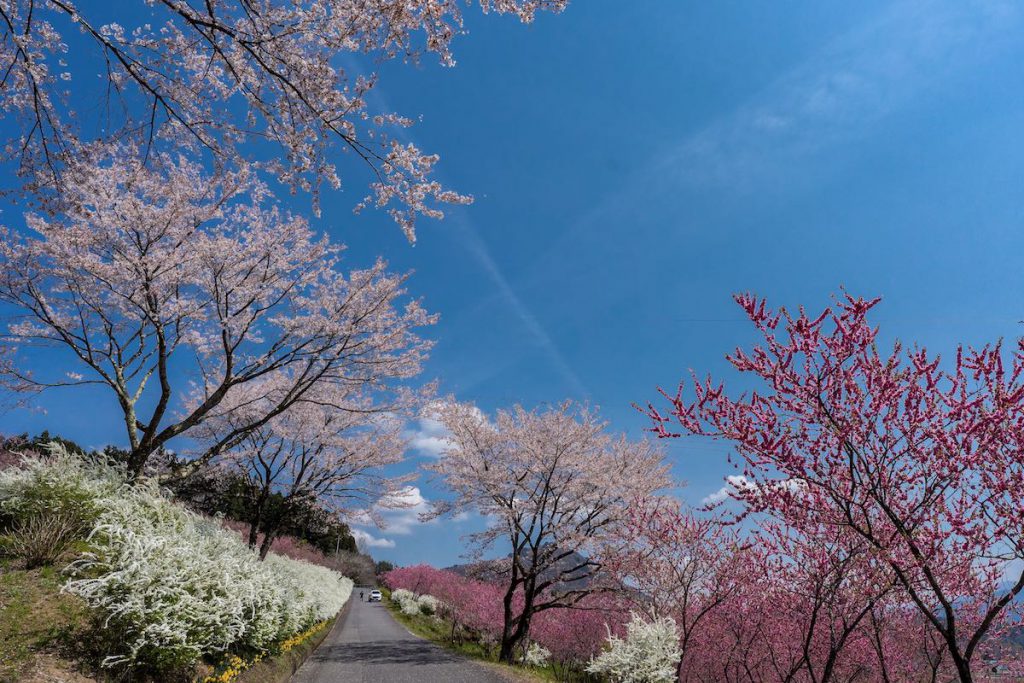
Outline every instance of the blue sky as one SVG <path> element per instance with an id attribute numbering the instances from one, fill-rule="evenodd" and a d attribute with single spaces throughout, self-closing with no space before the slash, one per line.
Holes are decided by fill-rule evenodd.
<path id="1" fill-rule="evenodd" d="M 414 248 L 383 215 L 351 215 L 365 178 L 351 178 L 348 192 L 327 195 L 319 226 L 349 245 L 352 265 L 385 253 L 396 270 L 416 270 L 410 286 L 442 320 L 430 333 L 438 342 L 424 378 L 439 378 L 442 390 L 489 410 L 519 402 L 530 405 L 571 397 L 597 404 L 615 428 L 639 437 L 646 422 L 629 404 L 656 399 L 658 386 L 672 387 L 691 369 L 728 376 L 724 354 L 753 339 L 730 296 L 749 289 L 779 304 L 820 308 L 841 285 L 858 294 L 885 297 L 876 317 L 884 334 L 949 352 L 957 342 L 978 343 L 1024 333 L 1023 229 L 1024 186 L 1024 9 L 1011 2 L 799 2 L 777 3 L 575 0 L 561 16 L 542 16 L 530 27 L 467 9 L 468 34 L 455 41 L 456 69 L 386 64 L 375 97 L 397 111 L 422 117 L 409 134 L 424 149 L 441 153 L 440 174 L 447 184 L 477 199 L 442 222 L 423 222 Z M 53 430 L 90 445 L 122 441 L 109 398 L 69 392 L 44 398 L 45 412 L 12 411 L 0 417 L 0 432 Z M 364 530 L 385 545 L 369 548 L 377 558 L 452 564 L 475 520 L 418 525 L 407 511 L 393 514 L 390 528 Z M 717 490 L 728 471 L 725 445 L 681 440 L 667 445 L 684 497 L 694 503 Z M 430 481 L 419 482 L 419 495 L 428 501 L 441 494 Z M 430 425 L 410 425 L 411 437 L 430 437 Z M 406 470 L 430 456 L 414 448 Z"/>

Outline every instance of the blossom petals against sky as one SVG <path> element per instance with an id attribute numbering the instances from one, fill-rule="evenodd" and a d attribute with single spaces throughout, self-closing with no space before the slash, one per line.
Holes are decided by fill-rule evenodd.
<path id="1" fill-rule="evenodd" d="M 914 0 L 769 4 L 575 0 L 561 16 L 539 15 L 530 27 L 467 10 L 467 33 L 452 44 L 458 66 L 382 64 L 381 97 L 396 111 L 421 115 L 408 134 L 426 151 L 439 153 L 444 184 L 476 198 L 472 206 L 451 208 L 445 222 L 422 222 L 414 248 L 383 214 L 351 215 L 362 187 L 326 196 L 317 226 L 348 245 L 348 263 L 365 266 L 384 253 L 395 270 L 414 270 L 408 288 L 442 318 L 427 334 L 438 341 L 423 379 L 439 379 L 442 394 L 475 403 L 487 412 L 519 402 L 532 406 L 572 397 L 597 405 L 614 428 L 639 439 L 648 423 L 630 404 L 658 400 L 657 387 L 673 388 L 691 370 L 729 378 L 723 355 L 754 337 L 730 295 L 752 290 L 776 305 L 822 307 L 842 285 L 856 295 L 884 297 L 875 317 L 886 343 L 896 337 L 948 353 L 958 341 L 977 343 L 1023 333 L 1024 295 L 1019 257 L 1024 251 L 1024 97 L 1019 66 L 1024 60 L 1024 12 L 1016 2 Z M 422 524 L 414 513 L 442 493 L 428 478 L 420 477 L 413 506 L 384 513 L 388 527 L 357 526 L 363 546 L 379 559 L 451 565 L 464 550 L 460 537 L 476 528 L 473 519 Z M 50 393 L 37 412 L 14 410 L 0 416 L 0 432 L 53 431 L 91 446 L 119 441 L 122 432 L 106 394 Z M 739 475 L 726 460 L 727 446 L 696 439 L 667 443 L 687 501 L 715 500 L 727 475 Z M 426 417 L 407 428 L 412 445 L 403 473 L 439 456 L 445 433 Z M 292 208 L 306 211 L 309 202 L 299 195 Z"/>

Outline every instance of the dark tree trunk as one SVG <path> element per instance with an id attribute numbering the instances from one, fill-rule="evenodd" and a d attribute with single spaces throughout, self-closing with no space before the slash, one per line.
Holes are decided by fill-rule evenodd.
<path id="1" fill-rule="evenodd" d="M 506 618 L 499 655 L 499 661 L 514 664 L 515 650 L 523 641 L 528 634 L 531 620 L 533 615 L 533 595 L 525 595 L 523 611 L 515 621 L 515 625 L 513 629 L 512 619 Z"/>
<path id="2" fill-rule="evenodd" d="M 275 535 L 272 531 L 268 530 L 265 534 L 262 544 L 260 545 L 259 558 L 261 561 L 265 559 L 272 545 Z"/>
<path id="3" fill-rule="evenodd" d="M 144 450 L 140 447 L 135 449 L 129 454 L 127 462 L 127 473 L 130 482 L 134 483 L 141 477 L 151 452 Z"/>
<path id="4" fill-rule="evenodd" d="M 259 531 L 263 521 L 263 516 L 267 499 L 269 493 L 267 489 L 262 489 L 256 502 L 250 522 L 250 528 L 248 540 L 248 544 L 251 549 L 255 549 L 257 545 Z"/>
<path id="5" fill-rule="evenodd" d="M 259 521 L 259 516 L 256 516 L 250 526 L 247 543 L 249 548 L 254 551 L 256 547 L 258 539 Z"/>

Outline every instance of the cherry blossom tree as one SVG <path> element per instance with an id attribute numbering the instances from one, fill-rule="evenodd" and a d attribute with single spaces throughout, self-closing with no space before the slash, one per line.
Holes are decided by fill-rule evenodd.
<path id="1" fill-rule="evenodd" d="M 341 180 L 333 149 L 347 150 L 370 167 L 373 180 L 368 201 L 387 208 L 412 240 L 416 215 L 439 216 L 438 204 L 469 200 L 440 186 L 430 175 L 437 158 L 402 140 L 400 130 L 413 124 L 409 118 L 373 107 L 368 96 L 378 79 L 375 71 L 360 64 L 364 59 L 372 65 L 398 57 L 412 62 L 431 52 L 446 66 L 455 65 L 449 44 L 463 26 L 458 0 L 160 0 L 110 4 L 57 0 L 0 0 L 0 108 L 11 131 L 6 151 L 29 176 L 65 187 L 74 181 L 63 176 L 63 166 L 79 157 L 92 141 L 132 140 L 147 150 L 188 150 L 234 163 L 246 143 L 275 145 L 271 154 L 247 155 L 290 187 L 316 190 L 324 182 L 339 187 Z M 523 22 L 531 22 L 538 10 L 561 11 L 568 0 L 479 0 L 482 11 L 514 14 Z M 79 103 L 100 101 L 99 114 Z M 101 86 L 94 90 L 98 71 Z"/>
<path id="2" fill-rule="evenodd" d="M 144 164 L 132 150 L 116 146 L 100 159 L 70 166 L 65 210 L 57 219 L 29 213 L 26 220 L 34 235 L 20 236 L 4 231 L 0 244 L 0 300 L 16 307 L 24 315 L 6 326 L 5 339 L 18 346 L 46 345 L 65 349 L 78 368 L 61 376 L 37 376 L 10 365 L 8 377 L 22 388 L 91 384 L 107 387 L 118 402 L 130 446 L 129 469 L 137 477 L 152 454 L 214 416 L 232 394 L 257 386 L 264 388 L 257 404 L 263 407 L 219 434 L 197 457 L 197 465 L 238 444 L 252 430 L 261 428 L 323 386 L 345 395 L 374 391 L 415 375 L 429 346 L 413 330 L 435 320 L 415 301 L 403 301 L 405 277 L 389 274 L 383 262 L 344 274 L 340 268 L 341 248 L 314 234 L 304 220 L 288 214 L 269 201 L 263 185 L 243 171 L 206 175 L 198 164 L 161 154 Z"/>
<path id="3" fill-rule="evenodd" d="M 507 559 L 493 562 L 506 588 L 503 604 L 504 618 L 499 659 L 512 662 L 516 647 L 527 637 L 535 613 L 572 606 L 589 594 L 607 588 L 602 571 L 602 555 L 627 517 L 631 501 L 648 497 L 669 483 L 661 451 L 648 442 L 630 442 L 624 437 L 612 437 L 592 410 L 567 402 L 551 409 L 528 411 L 520 406 L 498 412 L 492 424 L 476 407 L 448 401 L 439 410 L 439 420 L 448 428 L 450 445 L 437 463 L 429 467 L 454 494 L 454 500 L 438 503 L 434 515 L 476 510 L 489 522 L 485 530 L 469 537 L 478 555 L 493 549 L 510 552 Z M 516 594 L 522 594 L 522 608 L 515 608 Z"/>
<path id="4" fill-rule="evenodd" d="M 395 493 L 404 480 L 385 477 L 381 468 L 402 461 L 406 445 L 402 432 L 404 424 L 392 411 L 409 400 L 403 395 L 385 403 L 367 395 L 349 395 L 345 387 L 318 387 L 288 409 L 265 423 L 260 420 L 280 399 L 273 388 L 267 389 L 258 381 L 228 393 L 228 399 L 217 408 L 212 416 L 196 429 L 196 438 L 211 444 L 221 443 L 225 434 L 239 433 L 244 435 L 238 445 L 224 454 L 221 465 L 239 473 L 255 495 L 251 511 L 249 545 L 254 548 L 261 531 L 260 558 L 265 558 L 282 529 L 287 527 L 293 514 L 314 505 L 339 516 L 364 508 L 370 508 L 381 499 Z M 275 497 L 275 514 L 269 514 L 270 497 Z M 260 425 L 248 430 L 245 425 L 255 423 Z"/>
<path id="5" fill-rule="evenodd" d="M 733 494 L 752 512 L 766 512 L 799 530 L 810 519 L 848 535 L 839 546 L 847 549 L 864 542 L 875 562 L 887 568 L 906 604 L 912 604 L 941 640 L 961 682 L 974 681 L 976 664 L 999 629 L 1012 619 L 1024 581 L 1024 453 L 1024 339 L 1008 350 L 1000 342 L 978 348 L 960 348 L 950 364 L 918 347 L 907 349 L 897 342 L 885 353 L 867 316 L 879 302 L 844 295 L 819 315 L 769 311 L 764 301 L 747 294 L 736 298 L 764 340 L 751 351 L 738 350 L 728 357 L 735 369 L 762 381 L 763 388 L 733 398 L 710 379 L 692 381 L 693 400 L 684 399 L 685 385 L 669 398 L 669 410 L 647 407 L 656 431 L 663 436 L 676 435 L 669 426 L 674 421 L 687 433 L 729 439 L 743 462 L 743 483 Z"/>

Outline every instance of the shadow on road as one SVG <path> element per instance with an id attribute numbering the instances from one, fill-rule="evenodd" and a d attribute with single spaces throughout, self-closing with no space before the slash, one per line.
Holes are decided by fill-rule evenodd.
<path id="1" fill-rule="evenodd" d="M 393 640 L 370 643 L 345 643 L 321 646 L 314 656 L 319 661 L 343 663 L 358 662 L 365 664 L 397 664 L 420 665 L 459 663 L 465 661 L 426 641 Z"/>

